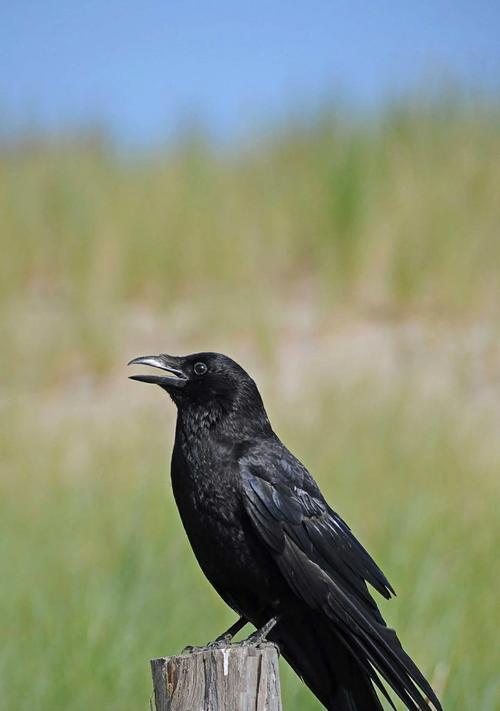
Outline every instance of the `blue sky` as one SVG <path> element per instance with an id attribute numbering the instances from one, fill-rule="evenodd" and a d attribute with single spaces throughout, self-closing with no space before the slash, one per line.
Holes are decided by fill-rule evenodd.
<path id="1" fill-rule="evenodd" d="M 185 123 L 202 120 L 217 137 L 234 137 L 262 121 L 285 114 L 292 106 L 312 106 L 336 94 L 367 107 L 437 76 L 448 75 L 468 87 L 500 92 L 500 1 L 404 2 L 361 2 L 279 1 L 229 2 L 80 0 L 76 2 L 45 0 L 0 0 L 0 124 L 19 130 L 35 126 L 52 132 L 99 121 L 110 128 L 119 139 L 133 143 L 153 142 L 170 135 Z"/>

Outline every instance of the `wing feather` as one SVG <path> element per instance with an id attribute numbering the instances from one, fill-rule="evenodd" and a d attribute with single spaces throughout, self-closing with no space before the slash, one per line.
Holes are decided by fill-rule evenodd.
<path id="1" fill-rule="evenodd" d="M 270 549 L 281 573 L 294 593 L 312 609 L 323 612 L 338 631 L 345 644 L 356 656 L 379 689 L 387 695 L 377 674 L 384 678 L 411 711 L 418 711 L 429 708 L 426 697 L 431 700 L 436 709 L 441 710 L 439 702 L 428 683 L 411 659 L 404 651 L 394 631 L 387 627 L 367 587 L 367 582 L 388 599 L 394 592 L 381 570 L 353 535 L 346 523 L 329 507 L 319 492 L 309 484 L 309 491 L 295 484 L 288 485 L 284 476 L 280 478 L 274 462 L 269 468 L 245 465 L 242 461 L 240 467 L 243 484 L 245 508 L 261 538 Z"/>

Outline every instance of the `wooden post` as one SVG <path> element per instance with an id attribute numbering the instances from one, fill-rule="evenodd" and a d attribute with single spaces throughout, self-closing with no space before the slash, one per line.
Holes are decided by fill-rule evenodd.
<path id="1" fill-rule="evenodd" d="M 218 649 L 205 649 L 182 655 L 151 660 L 151 665 L 156 711 L 282 711 L 277 650 L 273 644 L 265 643 L 258 646 L 231 645 Z"/>

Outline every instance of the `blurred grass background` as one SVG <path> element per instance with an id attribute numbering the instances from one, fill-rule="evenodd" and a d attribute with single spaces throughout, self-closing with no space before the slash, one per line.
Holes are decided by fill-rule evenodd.
<path id="1" fill-rule="evenodd" d="M 150 687 L 147 659 L 211 639 L 234 619 L 197 570 L 173 503 L 168 481 L 174 408 L 160 393 L 127 381 L 126 361 L 148 352 L 224 351 L 240 360 L 257 378 L 276 430 L 314 472 L 331 503 L 349 522 L 387 573 L 399 596 L 382 608 L 425 673 L 433 680 L 448 710 L 500 708 L 498 628 L 499 422 L 500 111 L 496 105 L 467 106 L 446 100 L 394 104 L 375 116 L 364 118 L 330 110 L 265 131 L 237 148 L 216 148 L 201 133 L 185 136 L 163 151 L 123 156 L 100 134 L 25 141 L 0 148 L 1 404 L 0 552 L 1 586 L 0 708 L 9 709 L 147 709 Z M 298 680 L 283 667 L 284 700 L 287 711 L 320 708 Z"/>

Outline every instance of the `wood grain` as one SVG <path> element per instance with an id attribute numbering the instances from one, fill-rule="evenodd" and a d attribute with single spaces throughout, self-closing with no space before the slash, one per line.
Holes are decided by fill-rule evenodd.
<path id="1" fill-rule="evenodd" d="M 271 643 L 257 646 L 232 645 L 219 649 L 205 649 L 177 656 L 163 657 L 151 660 L 151 664 L 156 711 L 282 711 L 277 650 Z"/>

